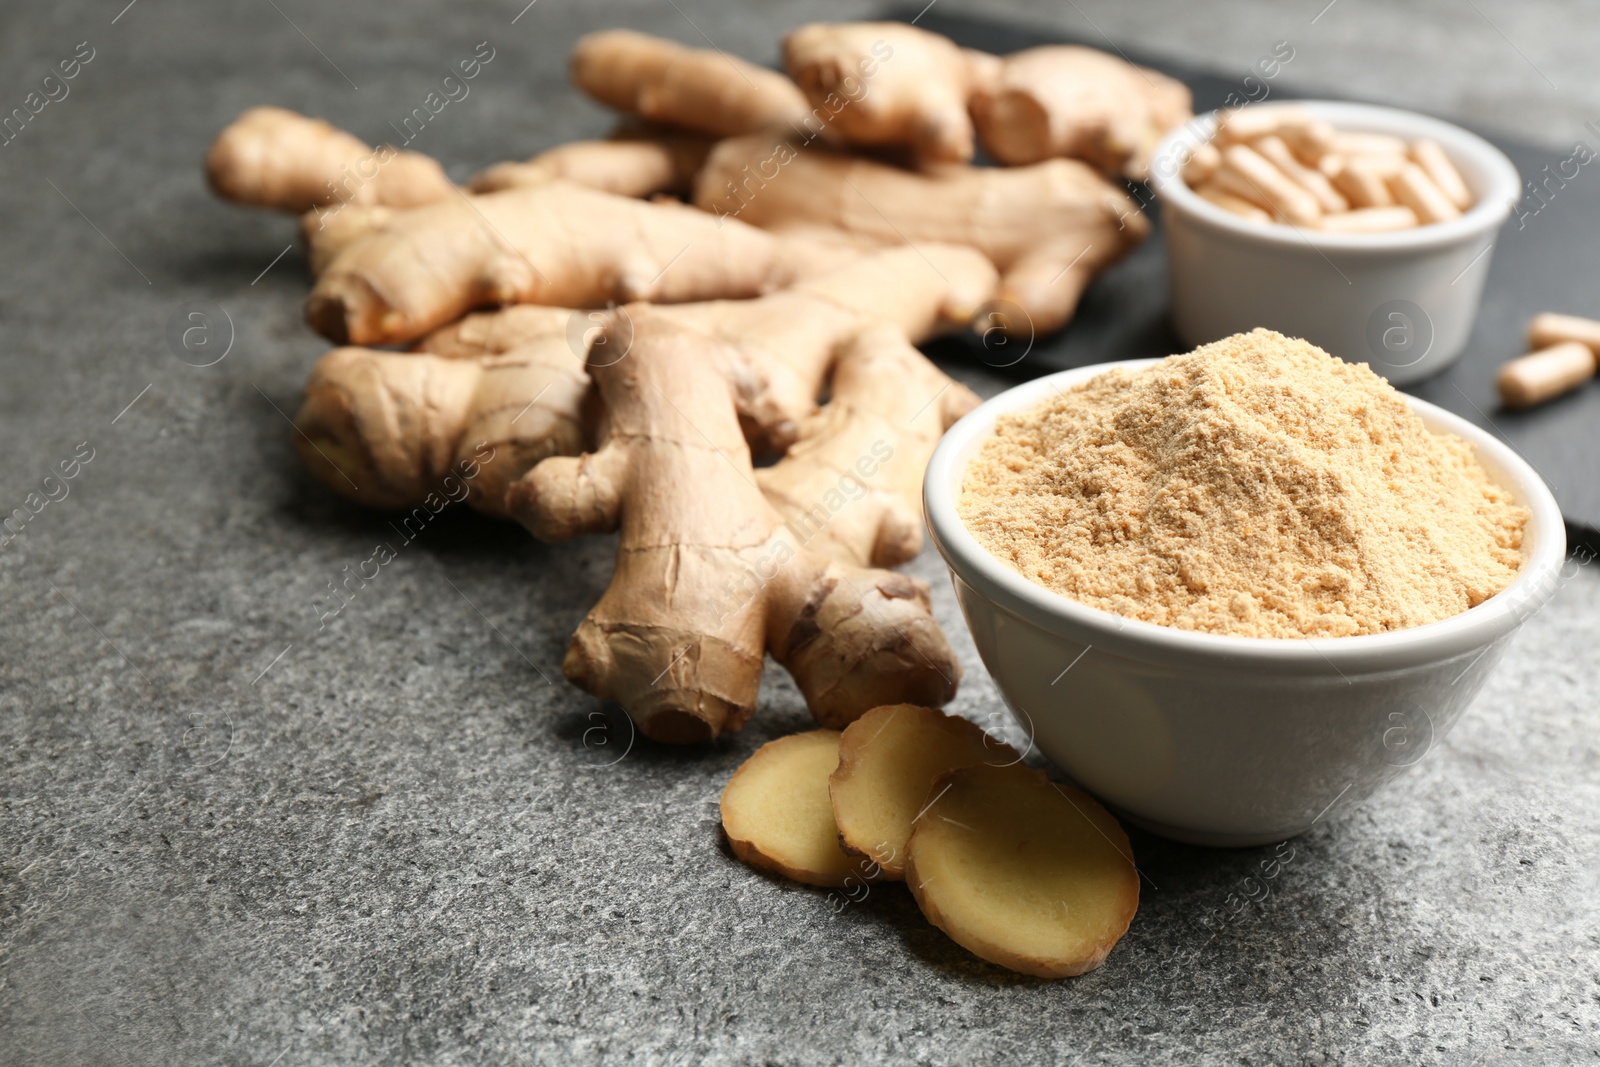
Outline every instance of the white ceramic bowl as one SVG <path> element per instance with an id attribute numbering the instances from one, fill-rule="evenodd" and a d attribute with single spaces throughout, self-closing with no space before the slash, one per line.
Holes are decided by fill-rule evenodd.
<path id="1" fill-rule="evenodd" d="M 1394 633 L 1313 640 L 1232 637 L 1153 625 L 1089 607 L 1036 585 L 981 547 L 958 516 L 957 505 L 965 470 L 1003 413 L 1030 408 L 1057 392 L 1113 367 L 1140 369 L 1154 359 L 1091 366 L 1050 375 L 1004 392 L 958 422 L 938 445 L 925 477 L 924 506 L 931 537 L 949 566 L 962 610 L 984 663 L 1019 722 L 1046 756 L 1130 820 L 1159 834 L 1198 844 L 1237 846 L 1275 842 L 1306 831 L 1332 808 L 1358 803 L 1440 741 L 1481 687 L 1522 622 L 1546 603 L 1559 581 L 1565 553 L 1565 529 L 1558 505 L 1536 472 L 1497 439 L 1456 416 L 1415 398 L 1409 403 L 1430 428 L 1452 432 L 1469 441 L 1492 478 L 1531 510 L 1521 573 L 1504 592 L 1451 619 Z"/>
<path id="2" fill-rule="evenodd" d="M 1521 179 L 1509 158 L 1482 138 L 1444 121 L 1392 108 L 1326 101 L 1292 102 L 1343 130 L 1391 133 L 1411 140 L 1427 137 L 1438 141 L 1471 188 L 1475 203 L 1458 220 L 1389 233 L 1337 234 L 1242 219 L 1198 196 L 1182 181 L 1181 170 L 1197 145 L 1212 138 L 1216 114 L 1200 116 L 1168 135 L 1157 148 L 1150 177 L 1161 199 L 1169 262 L 1174 329 L 1191 347 L 1261 326 L 1308 340 L 1349 362 L 1366 362 L 1396 385 L 1421 380 L 1447 367 L 1464 348 L 1475 318 L 1497 230 L 1522 192 Z"/>

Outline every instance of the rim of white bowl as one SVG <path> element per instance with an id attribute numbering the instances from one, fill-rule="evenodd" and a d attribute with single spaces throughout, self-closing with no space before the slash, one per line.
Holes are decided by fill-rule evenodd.
<path id="1" fill-rule="evenodd" d="M 1197 195 L 1182 179 L 1179 150 L 1210 141 L 1216 129 L 1217 111 L 1197 116 L 1167 135 L 1155 148 L 1149 176 L 1163 203 L 1217 229 L 1240 237 L 1306 249 L 1379 252 L 1418 251 L 1455 243 L 1472 236 L 1493 231 L 1504 222 L 1522 195 L 1522 180 L 1514 164 L 1494 145 L 1462 127 L 1422 114 L 1384 106 L 1325 100 L 1286 100 L 1280 103 L 1253 105 L 1263 107 L 1298 107 L 1337 126 L 1341 131 L 1389 133 L 1413 139 L 1426 137 L 1437 140 L 1460 170 L 1465 162 L 1467 179 L 1475 194 L 1475 203 L 1457 219 L 1403 230 L 1378 233 L 1329 233 L 1277 222 L 1263 223 L 1241 218 Z M 1472 175 L 1482 175 L 1482 190 L 1474 185 Z"/>
<path id="2" fill-rule="evenodd" d="M 1103 363 L 1059 372 L 1010 388 L 963 417 L 946 433 L 931 459 L 924 480 L 924 510 L 931 537 L 948 566 L 959 578 L 998 606 L 1051 632 L 1142 660 L 1232 669 L 1242 666 L 1279 673 L 1345 676 L 1401 669 L 1472 652 L 1508 634 L 1543 606 L 1556 589 L 1566 553 L 1566 527 L 1558 504 L 1538 473 L 1511 448 L 1467 420 L 1408 394 L 1407 402 L 1432 430 L 1446 430 L 1470 442 L 1494 479 L 1531 512 L 1524 534 L 1522 568 L 1507 589 L 1462 613 L 1433 623 L 1385 633 L 1327 638 L 1268 638 L 1222 635 L 1143 622 L 1090 606 L 1033 583 L 980 545 L 961 519 L 956 505 L 967 464 L 1003 414 L 1024 410 L 1097 375 L 1116 368 L 1138 371 L 1161 361 L 1156 358 Z"/>

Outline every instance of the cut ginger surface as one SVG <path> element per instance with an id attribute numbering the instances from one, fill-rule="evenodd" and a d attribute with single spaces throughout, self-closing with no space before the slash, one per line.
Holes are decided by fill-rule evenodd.
<path id="1" fill-rule="evenodd" d="M 857 874 L 858 863 L 841 850 L 828 793 L 828 780 L 838 762 L 840 733 L 833 730 L 815 730 L 781 737 L 760 747 L 735 773 L 722 793 L 721 812 L 724 829 L 735 855 L 743 861 L 807 884 L 828 887 L 840 886 Z"/>
<path id="2" fill-rule="evenodd" d="M 925 707 L 901 704 L 874 708 L 844 730 L 840 745 L 838 766 L 832 775 L 830 787 L 834 815 L 844 847 L 875 862 L 890 879 L 904 878 L 907 843 L 916 817 L 928 801 L 934 781 L 944 773 L 963 767 L 985 764 L 1004 766 L 1020 763 L 1021 756 L 971 722 Z"/>
<path id="3" fill-rule="evenodd" d="M 978 766 L 955 771 L 940 780 L 928 809 L 918 818 L 909 843 L 906 880 L 925 916 L 954 940 L 984 960 L 1047 979 L 1077 975 L 1098 967 L 1129 927 L 1138 905 L 1138 877 L 1128 840 L 1116 820 L 1086 793 L 1050 782 L 1043 774 L 1019 765 L 1005 768 Z"/>

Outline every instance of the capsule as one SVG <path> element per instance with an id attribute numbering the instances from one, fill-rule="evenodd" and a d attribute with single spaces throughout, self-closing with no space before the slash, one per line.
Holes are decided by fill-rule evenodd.
<path id="1" fill-rule="evenodd" d="M 1516 409 L 1530 408 L 1576 389 L 1596 375 L 1596 356 L 1588 346 L 1576 341 L 1567 341 L 1520 357 L 1505 364 L 1497 375 L 1497 387 L 1502 401 L 1506 407 Z"/>

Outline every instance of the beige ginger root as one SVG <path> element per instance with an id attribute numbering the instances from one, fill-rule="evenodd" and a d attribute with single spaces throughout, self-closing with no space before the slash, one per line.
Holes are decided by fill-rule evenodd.
<path id="1" fill-rule="evenodd" d="M 386 146 L 372 147 L 325 122 L 277 107 L 255 107 L 246 111 L 218 135 L 206 154 L 206 174 L 213 189 L 225 199 L 299 214 L 336 204 L 407 208 L 438 201 L 452 194 L 454 187 L 437 162 L 427 156 Z"/>
<path id="2" fill-rule="evenodd" d="M 863 565 L 893 567 L 913 559 L 922 549 L 921 489 L 923 472 L 945 430 L 980 402 L 975 394 L 947 377 L 923 356 L 896 326 L 884 324 L 855 333 L 839 350 L 831 377 L 829 403 L 799 423 L 798 438 L 779 462 L 756 472 L 757 483 L 798 533 L 815 537 L 814 548 L 835 558 Z"/>
<path id="3" fill-rule="evenodd" d="M 781 233 L 802 234 L 842 230 L 869 244 L 921 246 L 925 242 L 964 244 L 982 251 L 1001 272 L 999 298 L 1019 306 L 1039 333 L 1054 330 L 1069 320 L 1085 287 L 1094 275 L 1143 239 L 1151 227 L 1135 203 L 1084 163 L 1072 160 L 1053 160 L 1016 168 L 979 168 L 950 165 L 919 173 L 821 148 L 802 148 L 778 135 L 762 134 L 723 141 L 713 150 L 696 183 L 695 204 L 707 211 Z M 1027 324 L 1011 323 L 1008 328 L 1025 332 Z"/>
<path id="4" fill-rule="evenodd" d="M 343 248 L 386 225 L 398 211 L 462 196 L 436 161 L 425 155 L 384 145 L 373 148 L 325 122 L 276 107 L 256 107 L 245 112 L 216 138 L 205 159 L 208 179 L 217 193 L 227 199 L 299 214 L 313 277 L 320 275 Z M 564 181 L 621 196 L 640 198 L 667 192 L 686 196 L 713 140 L 702 135 L 659 127 L 624 125 L 609 140 L 576 142 L 555 147 L 527 161 L 496 164 L 471 179 L 470 192 L 484 193 Z"/>
<path id="5" fill-rule="evenodd" d="M 335 349 L 320 360 L 310 378 L 296 423 L 296 445 L 303 461 L 324 483 L 359 504 L 396 510 L 419 506 L 452 474 L 468 469 L 466 501 L 479 510 L 502 516 L 507 486 L 546 456 L 578 454 L 588 442 L 584 404 L 589 382 L 569 341 L 570 310 L 526 305 L 499 314 L 473 316 L 424 340 L 415 354 L 347 347 Z"/>
<path id="6" fill-rule="evenodd" d="M 997 72 L 999 61 L 991 55 L 960 48 L 943 36 L 907 24 L 890 22 L 812 24 L 792 31 L 784 40 L 784 65 L 812 104 L 833 114 L 829 129 L 838 140 L 860 146 L 908 146 L 923 161 L 966 162 L 974 156 L 974 128 L 968 112 L 968 97 Z"/>
<path id="7" fill-rule="evenodd" d="M 701 135 L 655 127 L 624 126 L 605 141 L 583 141 L 560 145 L 523 162 L 505 162 L 491 166 L 470 179 L 469 191 L 476 194 L 539 186 L 563 181 L 617 196 L 642 199 L 660 194 L 690 195 L 696 175 L 714 141 Z M 302 237 L 307 247 L 312 277 L 320 276 L 338 254 L 355 241 L 382 228 L 397 212 L 388 206 L 345 204 L 337 210 L 308 212 L 301 218 Z"/>
<path id="8" fill-rule="evenodd" d="M 992 82 L 979 87 L 971 99 L 971 111 L 983 146 L 996 160 L 1007 165 L 1024 165 L 1059 156 L 1085 160 L 1106 175 L 1144 180 L 1156 145 L 1164 135 L 1192 117 L 1192 96 L 1187 87 L 1174 79 L 1088 47 L 1059 45 L 1032 48 L 1004 57 Z"/>
<path id="9" fill-rule="evenodd" d="M 541 185 L 560 179 L 619 196 L 642 198 L 664 193 L 687 196 L 714 140 L 704 135 L 659 127 L 624 126 L 608 140 L 574 142 L 554 147 L 526 161 L 498 163 L 475 175 L 468 184 L 471 191 L 480 194 L 518 187 Z"/>
<path id="10" fill-rule="evenodd" d="M 955 659 L 930 615 L 926 586 L 904 576 L 833 561 L 770 504 L 756 482 L 739 410 L 761 410 L 760 395 L 769 365 L 685 320 L 685 308 L 628 307 L 632 346 L 626 358 L 589 367 L 608 414 L 609 434 L 597 452 L 580 457 L 547 459 L 511 488 L 508 498 L 511 513 L 545 541 L 621 528 L 618 562 L 610 586 L 576 633 L 563 667 L 569 679 L 599 697 L 619 701 L 651 737 L 676 743 L 708 739 L 741 726 L 754 707 L 765 651 L 789 669 L 820 724 L 837 727 L 880 704 L 908 702 L 937 706 L 950 699 L 959 675 Z M 954 264 L 970 251 L 933 249 Z M 962 292 L 946 292 L 943 301 L 972 299 Z"/>
<path id="11" fill-rule="evenodd" d="M 803 94 L 784 76 L 713 49 L 692 49 L 672 41 L 622 28 L 588 34 L 577 42 L 571 56 L 572 81 L 592 98 L 617 110 L 649 120 L 721 137 L 743 134 L 774 125 L 803 120 L 808 111 Z"/>
<path id="12" fill-rule="evenodd" d="M 736 414 L 732 374 L 717 368 L 694 333 L 649 322 L 650 310 L 642 307 L 634 317 L 635 350 L 627 361 L 591 369 L 612 425 L 607 442 L 593 455 L 546 460 L 511 488 L 511 512 L 544 541 L 621 528 L 617 563 L 609 587 L 576 632 L 563 665 L 567 678 L 600 698 L 620 702 L 648 737 L 674 743 L 708 740 L 742 725 L 754 708 L 766 651 L 788 668 L 820 724 L 842 725 L 874 705 L 897 700 L 940 705 L 953 695 L 960 668 L 930 614 L 927 587 L 907 576 L 837 564 L 803 547 L 758 490 Z"/>
<path id="13" fill-rule="evenodd" d="M 410 341 L 482 305 L 526 303 L 573 307 L 637 300 L 672 302 L 723 297 L 750 297 L 785 285 L 829 260 L 816 258 L 814 245 L 783 241 L 748 226 L 720 221 L 684 205 L 636 201 L 557 181 L 544 185 L 449 200 L 393 215 L 377 228 L 346 245 L 320 275 L 307 304 L 307 321 L 335 343 L 388 344 Z"/>
<path id="14" fill-rule="evenodd" d="M 960 286 L 960 297 L 948 306 L 930 264 L 909 248 L 884 251 L 760 300 L 680 305 L 656 311 L 706 335 L 706 345 L 731 344 L 759 370 L 760 381 L 739 399 L 745 431 L 765 448 L 787 448 L 787 455 L 756 473 L 756 481 L 806 545 L 844 562 L 890 567 L 914 556 L 921 546 L 921 473 L 942 430 L 977 403 L 975 395 L 934 368 L 909 342 L 952 326 L 993 289 L 993 270 L 975 251 L 928 246 L 933 265 Z M 298 420 L 300 452 L 312 471 L 335 491 L 366 505 L 394 508 L 418 507 L 454 464 L 489 446 L 494 458 L 471 486 L 470 506 L 503 516 L 505 486 L 548 455 L 577 455 L 596 420 L 580 353 L 592 342 L 615 345 L 601 360 L 627 359 L 626 336 L 613 340 L 597 328 L 605 314 L 521 305 L 474 314 L 421 340 L 414 355 L 344 347 L 325 356 L 313 373 Z M 819 412 L 814 405 L 825 380 L 831 401 Z"/>

